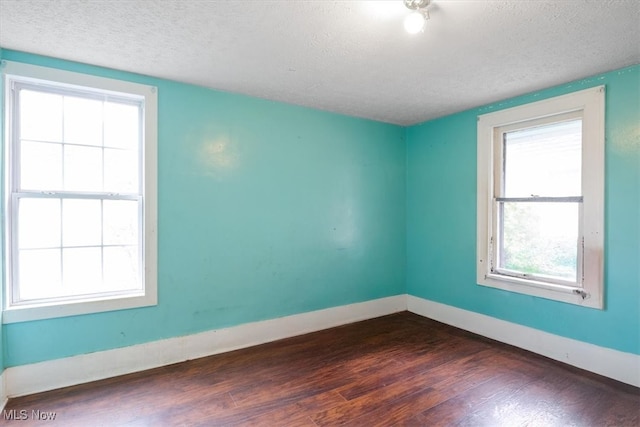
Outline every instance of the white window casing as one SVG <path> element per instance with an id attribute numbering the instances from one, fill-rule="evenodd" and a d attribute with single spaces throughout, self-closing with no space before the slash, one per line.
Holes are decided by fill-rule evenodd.
<path id="1" fill-rule="evenodd" d="M 4 60 L 0 64 L 3 79 L 5 115 L 4 156 L 4 263 L 4 292 L 3 323 L 9 323 L 157 305 L 157 87 Z M 21 111 L 16 111 L 19 105 L 18 96 L 20 89 L 31 93 L 60 95 L 66 98 L 96 100 L 106 105 L 131 105 L 138 113 L 137 135 L 138 154 L 132 174 L 137 174 L 137 184 L 132 184 L 137 190 L 111 192 L 104 183 L 104 190 L 81 190 L 58 187 L 36 189 L 21 186 L 20 179 L 22 175 L 20 153 L 27 145 L 38 146 L 38 140 L 34 143 L 20 139 Z M 99 251 L 100 266 L 99 277 L 106 277 L 106 254 L 125 253 L 128 243 L 105 244 L 104 220 L 106 205 L 114 206 L 121 202 L 130 207 L 137 206 L 129 218 L 137 212 L 137 243 L 133 246 L 138 262 L 136 283 L 120 287 L 110 288 L 76 277 L 83 289 L 48 295 L 44 291 L 40 297 L 32 289 L 30 296 L 21 295 L 18 262 L 19 215 L 18 211 L 20 203 L 43 200 L 60 203 L 60 242 L 51 248 L 60 252 L 60 269 L 64 270 L 64 250 L 75 248 L 65 244 L 62 210 L 66 203 L 88 203 L 100 207 L 100 214 L 96 217 L 102 227 L 100 243 L 78 248 Z M 94 153 L 101 152 L 102 178 L 105 183 L 107 168 L 105 158 L 107 150 L 115 156 L 118 149 L 105 146 L 103 138 L 95 147 L 90 143 L 70 143 L 62 138 L 60 141 L 44 142 L 40 146 L 60 147 L 61 154 L 73 149 Z M 104 121 L 96 131 L 105 139 Z M 117 274 L 110 276 L 111 283 L 117 283 Z M 66 157 L 61 157 L 64 173 L 67 174 L 64 164 Z M 76 180 L 82 180 L 83 175 L 76 175 Z M 118 164 L 118 171 L 126 166 Z"/>
<path id="2" fill-rule="evenodd" d="M 604 202 L 605 86 L 600 86 L 478 116 L 477 131 L 477 283 L 480 285 L 599 309 L 603 309 L 604 247 Z M 503 156 L 498 138 L 510 130 L 559 122 L 577 117 L 582 120 L 581 195 L 576 197 L 557 198 L 561 201 L 579 202 L 577 254 L 577 276 L 575 281 L 549 280 L 521 275 L 511 275 L 494 267 L 497 236 L 497 211 L 501 196 L 500 191 Z M 554 201 L 557 199 L 541 197 L 541 201 Z"/>

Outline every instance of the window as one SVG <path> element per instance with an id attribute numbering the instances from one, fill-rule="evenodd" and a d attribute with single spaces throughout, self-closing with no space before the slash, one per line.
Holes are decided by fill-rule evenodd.
<path id="1" fill-rule="evenodd" d="M 154 87 L 24 64 L 3 61 L 6 127 L 5 150 L 5 285 L 6 296 L 4 323 L 152 305 L 156 304 L 156 139 L 157 94 Z"/>
<path id="2" fill-rule="evenodd" d="M 478 169 L 477 282 L 482 285 L 595 308 L 603 308 L 604 156 L 604 87 L 597 87 L 554 98 L 478 116 Z"/>

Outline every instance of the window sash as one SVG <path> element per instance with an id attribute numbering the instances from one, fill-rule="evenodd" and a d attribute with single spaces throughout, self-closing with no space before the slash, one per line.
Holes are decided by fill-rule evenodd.
<path id="1" fill-rule="evenodd" d="M 566 287 L 570 290 L 575 289 L 582 289 L 584 280 L 583 219 L 583 195 L 554 196 L 538 195 L 533 195 L 529 197 L 505 197 L 505 178 L 506 168 L 505 145 L 507 133 L 534 127 L 540 127 L 566 121 L 579 119 L 583 120 L 583 111 L 573 111 L 502 126 L 495 127 L 493 133 L 493 196 L 491 205 L 492 223 L 491 237 L 489 243 L 489 276 L 512 278 L 537 285 L 545 285 Z M 578 203 L 578 216 L 577 220 L 578 232 L 578 239 L 576 243 L 576 280 L 567 280 L 556 276 L 528 273 L 502 268 L 500 258 L 505 251 L 504 242 L 504 203 L 549 203 L 553 204 Z"/>
<path id="2" fill-rule="evenodd" d="M 537 202 L 536 198 L 529 198 L 523 201 L 518 198 L 498 198 L 494 199 L 493 208 L 493 228 L 492 237 L 490 241 L 490 260 L 489 275 L 505 276 L 534 281 L 538 283 L 545 283 L 554 284 L 576 288 L 582 288 L 584 273 L 583 268 L 584 258 L 582 230 L 582 217 L 583 209 L 582 196 L 576 197 L 557 198 L 566 200 L 551 201 L 545 200 L 544 202 L 560 204 L 578 203 L 578 216 L 576 219 L 578 227 L 578 238 L 576 242 L 576 280 L 571 280 L 563 279 L 557 276 L 531 273 L 526 273 L 522 271 L 505 268 L 502 267 L 501 257 L 505 251 L 504 236 L 504 202 L 511 202 L 524 203 L 533 202 Z"/>
<path id="3" fill-rule="evenodd" d="M 12 194 L 10 203 L 11 209 L 11 234 L 10 241 L 11 249 L 10 258 L 11 284 L 9 288 L 10 294 L 8 300 L 11 305 L 18 306 L 28 304 L 48 303 L 60 301 L 67 301 L 93 299 L 100 299 L 112 296 L 121 296 L 131 294 L 139 294 L 144 288 L 144 249 L 143 222 L 144 202 L 142 196 L 126 195 L 71 194 L 32 192 L 17 192 Z M 137 224 L 138 230 L 136 242 L 138 257 L 137 263 L 138 273 L 138 283 L 136 287 L 112 291 L 101 291 L 73 294 L 57 297 L 30 298 L 26 299 L 21 297 L 19 272 L 20 250 L 18 246 L 20 221 L 18 210 L 20 201 L 26 199 L 57 199 L 62 201 L 67 200 L 95 200 L 99 201 L 110 200 L 135 201 L 137 205 Z M 100 245 L 82 245 L 78 247 L 118 247 L 129 246 L 122 244 L 106 244 L 101 240 Z M 57 249 L 73 248 L 77 246 L 63 246 L 60 240 L 60 246 L 51 247 L 50 249 Z M 101 264 L 105 263 L 103 258 Z"/>
<path id="4" fill-rule="evenodd" d="M 93 88 L 80 88 L 71 85 L 59 84 L 52 85 L 42 81 L 34 82 L 26 80 L 12 80 L 11 85 L 12 96 L 11 139 L 9 156 L 10 160 L 9 191 L 13 193 L 21 191 L 25 192 L 21 185 L 20 178 L 21 150 L 20 119 L 20 90 L 27 90 L 64 96 L 71 96 L 86 99 L 134 106 L 138 108 L 137 163 L 137 172 L 138 184 L 137 192 L 128 194 L 143 195 L 144 187 L 144 98 L 131 94 L 123 94 L 116 92 Z M 62 144 L 68 146 L 75 146 L 97 148 L 102 148 L 103 154 L 105 149 L 112 150 L 120 150 L 116 147 L 88 145 L 58 141 L 34 141 L 39 142 Z M 77 192 L 79 194 L 114 194 L 107 191 L 92 191 L 90 192 Z M 76 192 L 56 189 L 55 193 L 76 193 Z M 104 156 L 102 162 L 104 166 Z"/>

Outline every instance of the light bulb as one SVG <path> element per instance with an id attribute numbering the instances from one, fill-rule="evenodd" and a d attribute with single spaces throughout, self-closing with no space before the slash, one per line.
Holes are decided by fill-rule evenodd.
<path id="1" fill-rule="evenodd" d="M 424 29 L 425 21 L 425 17 L 420 11 L 415 11 L 405 17 L 404 22 L 404 27 L 407 32 L 411 34 L 416 34 Z"/>

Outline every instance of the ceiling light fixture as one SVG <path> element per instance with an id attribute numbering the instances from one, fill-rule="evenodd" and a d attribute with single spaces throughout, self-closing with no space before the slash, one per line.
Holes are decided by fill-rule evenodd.
<path id="1" fill-rule="evenodd" d="M 424 30 L 425 23 L 429 18 L 429 13 L 427 9 L 431 2 L 431 0 L 404 0 L 404 5 L 412 11 L 404 20 L 404 26 L 406 31 L 411 34 L 416 34 Z"/>

